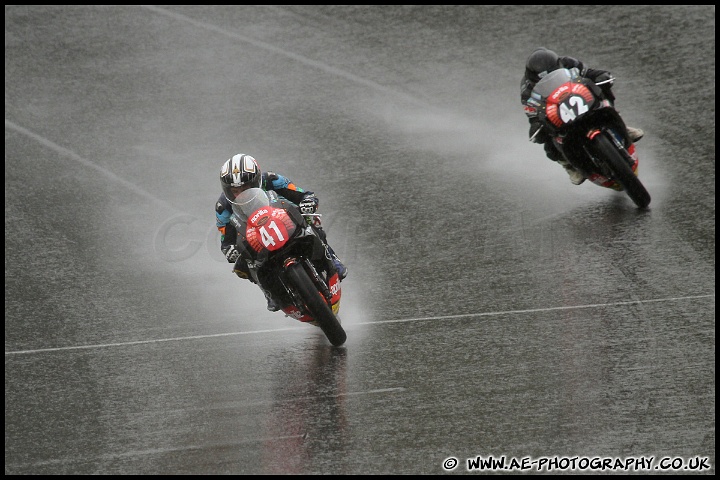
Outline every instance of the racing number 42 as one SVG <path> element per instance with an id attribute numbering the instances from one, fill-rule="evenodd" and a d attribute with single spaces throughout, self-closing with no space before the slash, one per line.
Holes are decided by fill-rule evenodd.
<path id="1" fill-rule="evenodd" d="M 573 95 L 560 105 L 559 111 L 561 119 L 565 123 L 571 122 L 578 116 L 583 114 L 589 110 L 589 108 L 582 97 L 578 95 Z"/>

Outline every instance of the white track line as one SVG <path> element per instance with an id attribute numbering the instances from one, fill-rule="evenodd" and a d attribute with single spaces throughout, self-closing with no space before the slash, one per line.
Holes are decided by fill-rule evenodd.
<path id="1" fill-rule="evenodd" d="M 563 310 L 598 308 L 628 305 L 655 303 L 710 298 L 714 298 L 716 294 L 707 294 L 694 296 L 678 297 L 597 304 L 517 310 L 464 314 L 444 316 L 423 317 L 367 322 L 361 322 L 343 325 L 346 329 L 361 325 L 378 325 L 395 323 L 466 318 L 535 313 Z M 6 356 L 38 353 L 90 349 L 148 344 L 176 341 L 187 341 L 211 338 L 244 335 L 251 335 L 299 330 L 308 327 L 306 325 L 297 327 L 266 330 L 259 330 L 243 332 L 234 332 L 215 334 L 139 341 L 75 346 L 5 352 Z"/>
<path id="2" fill-rule="evenodd" d="M 85 166 L 93 169 L 99 172 L 103 175 L 125 187 L 131 191 L 147 199 L 162 205 L 176 211 L 176 208 L 165 201 L 153 195 L 147 191 L 97 164 L 80 156 L 74 152 L 51 141 L 25 128 L 18 125 L 5 118 L 5 128 L 18 132 L 32 139 L 51 150 L 54 151 L 62 156 L 67 157 Z"/>
<path id="3" fill-rule="evenodd" d="M 255 39 L 227 31 L 213 25 L 198 21 L 174 12 L 150 5 L 143 5 L 142 7 L 167 16 L 220 34 L 284 56 L 342 78 L 361 84 L 378 91 L 402 97 L 412 103 L 424 106 L 428 105 L 415 98 L 366 79 L 311 59 L 282 49 Z M 673 301 L 714 297 L 714 294 L 705 295 L 598 304 L 508 311 L 453 315 L 447 316 L 425 317 L 356 323 L 343 326 L 350 327 L 357 325 L 380 324 L 490 316 L 589 308 Z M 100 172 L 144 197 L 168 206 L 165 202 L 155 197 L 148 192 L 107 170 L 48 140 L 5 119 L 5 126 L 30 137 L 61 154 L 69 157 Z M 297 330 L 303 327 L 291 328 L 195 336 L 109 344 L 103 344 L 5 352 L 6 356 L 11 355 L 98 348 L 176 341 L 192 340 L 216 337 L 255 334 L 293 330 Z"/>
<path id="4" fill-rule="evenodd" d="M 394 98 L 401 97 L 406 101 L 419 106 L 426 107 L 430 107 L 431 105 L 405 93 L 392 89 L 380 84 L 323 63 L 258 40 L 253 38 L 225 30 L 214 25 L 199 21 L 183 15 L 152 5 L 142 5 L 140 6 L 152 11 L 172 18 L 179 21 L 191 24 L 197 27 L 214 32 L 232 39 L 248 43 L 258 48 L 266 50 L 289 58 L 332 75 L 343 78 L 377 91 L 389 94 Z"/>

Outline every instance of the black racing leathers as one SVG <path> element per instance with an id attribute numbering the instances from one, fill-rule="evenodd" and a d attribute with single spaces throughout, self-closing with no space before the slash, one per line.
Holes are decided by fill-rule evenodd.
<path id="1" fill-rule="evenodd" d="M 530 72 L 526 70 L 521 81 L 521 102 L 530 123 L 529 137 L 532 137 L 541 126 L 537 117 L 537 113 L 533 107 L 526 104 L 535 85 L 539 80 Z M 610 72 L 606 70 L 588 68 L 579 60 L 573 57 L 563 56 L 558 58 L 558 68 L 577 68 L 581 75 L 597 83 L 611 78 Z M 562 160 L 562 155 L 553 145 L 550 138 L 545 132 L 541 131 L 535 138 L 534 142 L 544 144 L 546 154 L 551 160 L 556 161 Z M 600 86 L 607 99 L 614 104 L 615 98 L 611 90 L 612 82 L 609 82 Z"/>

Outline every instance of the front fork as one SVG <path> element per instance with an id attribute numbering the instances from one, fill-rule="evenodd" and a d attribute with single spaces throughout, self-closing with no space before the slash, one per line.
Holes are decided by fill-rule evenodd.
<path id="1" fill-rule="evenodd" d="M 632 169 L 634 162 L 632 157 L 625 147 L 625 145 L 619 135 L 613 130 L 608 128 L 600 129 L 594 128 L 586 134 L 587 138 L 591 142 L 600 135 L 604 135 L 605 137 L 610 139 L 613 144 Z M 613 178 L 613 174 L 606 166 L 605 162 L 598 162 L 595 154 L 589 149 L 587 145 L 584 145 L 583 148 L 588 156 L 592 160 L 596 167 L 602 174 L 608 178 Z"/>
<path id="2" fill-rule="evenodd" d="M 328 304 L 329 306 L 332 296 L 326 282 L 322 278 L 310 260 L 306 258 L 299 260 L 293 257 L 290 257 L 285 260 L 283 264 L 283 269 L 287 269 L 291 265 L 300 265 L 309 275 L 313 283 L 320 291 Z M 285 282 L 284 278 L 280 278 L 281 283 L 290 297 L 293 299 L 293 303 L 302 311 L 306 311 L 304 302 L 294 289 Z"/>

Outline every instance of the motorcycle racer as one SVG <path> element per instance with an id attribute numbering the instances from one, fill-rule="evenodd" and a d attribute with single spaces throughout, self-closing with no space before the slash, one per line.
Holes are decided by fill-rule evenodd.
<path id="1" fill-rule="evenodd" d="M 221 250 L 228 262 L 234 264 L 233 272 L 239 277 L 255 282 L 250 273 L 247 261 L 236 246 L 237 238 L 237 230 L 230 220 L 233 212 L 232 203 L 238 195 L 249 188 L 257 187 L 267 191 L 271 190 L 298 206 L 302 214 L 315 214 L 319 206 L 319 200 L 312 191 L 307 191 L 296 185 L 287 178 L 274 172 L 263 172 L 255 158 L 247 154 L 239 153 L 226 160 L 221 168 L 220 177 L 222 192 L 215 206 L 216 225 L 221 235 Z M 314 225 L 323 241 L 327 246 L 333 263 L 341 280 L 347 276 L 348 270 L 339 259 L 331 247 L 327 244 L 326 235 L 317 216 Z M 258 283 L 267 300 L 267 308 L 271 311 L 279 310 L 268 290 Z"/>
<path id="2" fill-rule="evenodd" d="M 568 174 L 573 185 L 581 185 L 585 180 L 583 174 L 572 166 L 563 156 L 561 152 L 556 148 L 547 132 L 540 130 L 540 125 L 535 108 L 527 102 L 536 83 L 547 74 L 559 68 L 577 68 L 581 75 L 599 85 L 607 99 L 614 105 L 615 97 L 611 89 L 613 83 L 610 71 L 590 68 L 576 58 L 567 56 L 559 56 L 555 52 L 544 47 L 538 47 L 530 55 L 527 60 L 524 74 L 521 81 L 521 101 L 530 124 L 529 135 L 533 142 L 543 144 L 547 157 L 563 166 Z M 636 142 L 644 136 L 644 132 L 640 129 L 627 126 L 627 130 L 631 141 Z"/>

